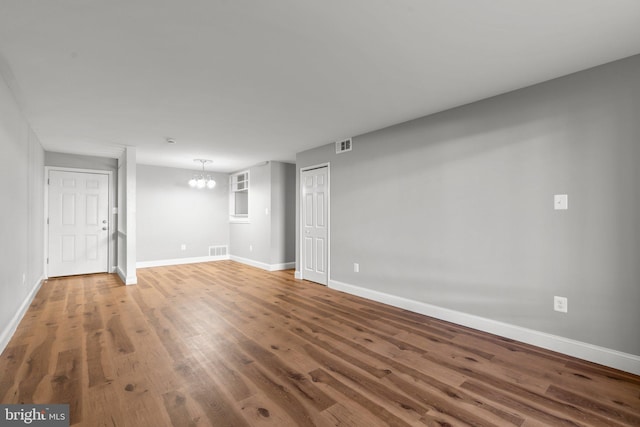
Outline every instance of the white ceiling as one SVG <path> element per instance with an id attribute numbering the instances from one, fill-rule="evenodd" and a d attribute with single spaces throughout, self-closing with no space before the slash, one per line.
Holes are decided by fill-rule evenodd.
<path id="1" fill-rule="evenodd" d="M 235 0 L 0 0 L 0 70 L 46 150 L 117 157 L 125 145 L 137 146 L 138 163 L 194 168 L 193 158 L 213 158 L 212 169 L 227 173 L 265 160 L 294 161 L 296 152 L 384 127 L 632 55 L 640 53 L 640 0 L 631 0 Z M 165 137 L 176 138 L 177 145 L 166 144 Z"/>

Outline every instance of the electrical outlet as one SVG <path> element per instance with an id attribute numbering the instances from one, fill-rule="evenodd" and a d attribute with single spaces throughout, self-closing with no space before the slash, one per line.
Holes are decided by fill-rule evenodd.
<path id="1" fill-rule="evenodd" d="M 567 313 L 568 311 L 568 300 L 566 297 L 554 296 L 554 309 L 555 311 Z"/>
<path id="2" fill-rule="evenodd" d="M 186 251 L 186 244 L 182 244 L 181 247 L 181 251 Z"/>
<path id="3" fill-rule="evenodd" d="M 22 278 L 22 284 L 25 285 L 26 281 L 26 273 L 23 273 Z"/>
<path id="4" fill-rule="evenodd" d="M 253 250 L 253 246 L 251 245 L 249 245 L 249 251 L 252 252 Z"/>
<path id="5" fill-rule="evenodd" d="M 564 194 L 556 194 L 558 195 L 554 195 L 554 209 L 557 210 L 567 210 L 568 208 L 568 195 Z"/>
<path id="6" fill-rule="evenodd" d="M 359 273 L 359 263 L 355 263 L 354 262 L 353 267 L 355 273 Z"/>

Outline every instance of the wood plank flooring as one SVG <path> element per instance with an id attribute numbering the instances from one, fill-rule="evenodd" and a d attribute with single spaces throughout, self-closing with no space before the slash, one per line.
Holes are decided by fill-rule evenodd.
<path id="1" fill-rule="evenodd" d="M 115 275 L 94 275 L 53 279 L 44 283 L 0 360 L 0 403 L 69 403 L 72 426 L 368 426 L 640 426 L 640 377 L 341 293 L 309 282 L 295 280 L 291 271 L 270 273 L 229 261 L 138 270 L 139 285 L 124 287 Z"/>

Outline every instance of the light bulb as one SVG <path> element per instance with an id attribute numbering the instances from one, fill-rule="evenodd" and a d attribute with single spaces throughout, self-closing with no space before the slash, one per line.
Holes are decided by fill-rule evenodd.
<path id="1" fill-rule="evenodd" d="M 196 179 L 194 178 L 196 177 L 192 177 L 188 182 L 189 186 L 193 188 L 196 187 L 197 183 Z"/>
<path id="2" fill-rule="evenodd" d="M 201 189 L 205 187 L 206 183 L 204 177 L 201 176 L 197 181 L 197 188 Z"/>
<path id="3" fill-rule="evenodd" d="M 207 188 L 212 189 L 216 186 L 216 182 L 211 178 L 209 177 L 206 184 Z"/>

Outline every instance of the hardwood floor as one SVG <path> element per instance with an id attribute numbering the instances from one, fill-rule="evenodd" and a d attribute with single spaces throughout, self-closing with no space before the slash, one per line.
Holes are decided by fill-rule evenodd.
<path id="1" fill-rule="evenodd" d="M 56 279 L 45 282 L 0 360 L 0 403 L 69 403 L 72 425 L 93 426 L 413 426 L 417 425 L 530 426 L 640 426 L 640 377 L 341 293 L 309 282 L 294 280 L 292 271 L 270 273 L 228 261 L 138 270 L 139 285 L 124 287 L 115 275 L 94 275 Z"/>

